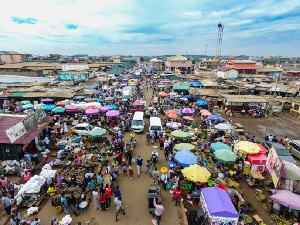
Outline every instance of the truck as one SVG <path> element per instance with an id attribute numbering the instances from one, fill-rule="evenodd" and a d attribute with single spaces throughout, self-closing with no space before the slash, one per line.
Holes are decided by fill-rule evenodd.
<path id="1" fill-rule="evenodd" d="M 130 89 L 124 89 L 122 92 L 122 101 L 125 102 L 129 99 L 131 98 L 132 94 L 132 90 Z"/>

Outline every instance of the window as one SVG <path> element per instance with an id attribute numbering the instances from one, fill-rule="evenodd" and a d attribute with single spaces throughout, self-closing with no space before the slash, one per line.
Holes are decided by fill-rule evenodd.
<path id="1" fill-rule="evenodd" d="M 182 62 L 182 64 L 185 64 L 187 62 Z"/>

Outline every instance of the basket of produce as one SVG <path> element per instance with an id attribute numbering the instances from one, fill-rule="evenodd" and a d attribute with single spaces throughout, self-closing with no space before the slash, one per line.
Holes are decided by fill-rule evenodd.
<path id="1" fill-rule="evenodd" d="M 60 206 L 58 206 L 54 208 L 54 212 L 58 215 L 62 212 L 62 207 Z"/>
<path id="2" fill-rule="evenodd" d="M 251 212 L 255 210 L 254 205 L 251 203 L 246 201 L 246 204 L 248 208 L 248 211 Z"/>
<path id="3" fill-rule="evenodd" d="M 261 202 L 265 200 L 265 196 L 266 195 L 262 194 L 262 191 L 258 189 L 257 190 L 256 188 L 255 193 L 256 200 Z"/>
<path id="4" fill-rule="evenodd" d="M 264 211 L 265 209 L 268 213 L 270 211 L 270 207 L 269 204 L 263 204 Z"/>
<path id="5" fill-rule="evenodd" d="M 244 219 L 246 223 L 251 224 L 252 222 L 252 218 L 249 216 L 244 214 Z"/>

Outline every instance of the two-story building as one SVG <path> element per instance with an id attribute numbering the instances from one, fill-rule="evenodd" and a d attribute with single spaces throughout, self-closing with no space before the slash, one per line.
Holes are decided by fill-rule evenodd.
<path id="1" fill-rule="evenodd" d="M 0 51 L 0 64 L 5 64 L 20 63 L 22 62 L 22 58 L 20 54 L 18 52 L 10 51 Z"/>
<path id="2" fill-rule="evenodd" d="M 166 69 L 166 70 L 173 71 L 179 71 L 183 72 L 187 71 L 191 71 L 192 65 L 192 60 L 190 60 L 187 58 L 180 55 L 176 55 L 178 56 L 168 57 L 165 63 Z"/>
<path id="3" fill-rule="evenodd" d="M 256 62 L 255 62 L 251 60 L 230 60 L 226 62 L 225 66 L 228 67 L 232 68 L 237 70 L 239 74 L 254 74 L 256 69 Z"/>
<path id="4" fill-rule="evenodd" d="M 202 60 L 200 63 L 200 67 L 207 70 L 218 69 L 216 68 L 220 65 L 220 61 L 217 59 L 204 59 L 206 60 Z"/>
<path id="5" fill-rule="evenodd" d="M 269 76 L 282 76 L 283 74 L 283 69 L 278 68 L 274 67 L 270 67 L 272 68 L 257 68 L 256 70 L 257 74 L 261 74 Z"/>

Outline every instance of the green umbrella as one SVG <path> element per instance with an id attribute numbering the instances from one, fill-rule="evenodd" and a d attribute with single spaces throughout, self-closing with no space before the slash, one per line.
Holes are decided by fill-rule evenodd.
<path id="1" fill-rule="evenodd" d="M 171 132 L 171 136 L 175 138 L 176 139 L 186 139 L 190 137 L 191 136 L 187 133 L 179 130 L 174 130 L 176 131 Z"/>
<path id="2" fill-rule="evenodd" d="M 187 150 L 193 151 L 195 150 L 195 146 L 189 143 L 178 143 L 180 144 L 176 144 L 174 147 L 175 152 L 176 151 Z"/>
<path id="3" fill-rule="evenodd" d="M 56 113 L 63 113 L 67 110 L 66 109 L 61 107 L 57 107 L 51 110 L 53 111 L 51 112 Z"/>
<path id="4" fill-rule="evenodd" d="M 88 133 L 88 136 L 91 137 L 96 138 L 100 138 L 106 135 L 107 133 L 106 129 L 96 128 L 94 129 Z"/>
<path id="5" fill-rule="evenodd" d="M 21 101 L 22 104 L 25 105 L 32 104 L 30 101 L 26 100 L 25 101 Z"/>
<path id="6" fill-rule="evenodd" d="M 215 158 L 219 161 L 223 163 L 232 164 L 234 164 L 236 162 L 237 158 L 236 154 L 232 152 L 225 149 L 220 149 L 214 152 Z"/>

